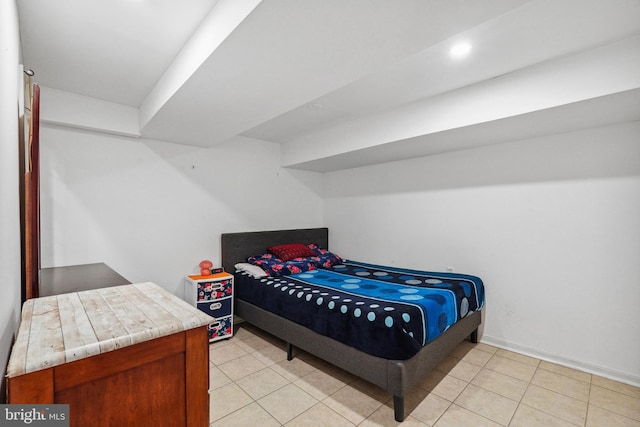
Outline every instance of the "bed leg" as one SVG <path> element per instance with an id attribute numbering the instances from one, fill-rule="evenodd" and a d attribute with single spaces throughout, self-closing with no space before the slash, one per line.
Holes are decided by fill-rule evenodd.
<path id="1" fill-rule="evenodd" d="M 394 395 L 393 397 L 394 405 L 394 417 L 397 422 L 402 422 L 404 419 L 404 397 L 402 396 L 398 396 Z"/>
<path id="2" fill-rule="evenodd" d="M 293 359 L 293 346 L 291 343 L 287 343 L 287 360 L 290 361 Z"/>
<path id="3" fill-rule="evenodd" d="M 470 341 L 473 343 L 478 343 L 478 329 L 476 328 L 470 335 Z"/>

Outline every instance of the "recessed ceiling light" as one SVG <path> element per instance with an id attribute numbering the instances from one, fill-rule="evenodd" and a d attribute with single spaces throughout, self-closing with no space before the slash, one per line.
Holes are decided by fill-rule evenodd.
<path id="1" fill-rule="evenodd" d="M 464 41 L 466 42 L 460 42 L 452 46 L 450 50 L 450 55 L 454 58 L 461 58 L 467 56 L 470 52 L 472 48 L 472 45 L 468 42 Z"/>

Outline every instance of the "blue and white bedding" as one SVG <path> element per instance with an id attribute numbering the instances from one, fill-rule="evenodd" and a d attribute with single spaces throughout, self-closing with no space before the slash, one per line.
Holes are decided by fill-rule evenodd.
<path id="1" fill-rule="evenodd" d="M 339 264 L 291 275 L 256 278 L 245 272 L 237 271 L 235 291 L 236 297 L 302 325 L 320 334 L 327 336 L 372 355 L 388 359 L 403 360 L 412 357 L 423 346 L 437 338 L 457 321 L 482 308 L 484 304 L 484 289 L 482 280 L 474 276 L 452 273 L 437 273 L 381 266 L 346 260 Z"/>

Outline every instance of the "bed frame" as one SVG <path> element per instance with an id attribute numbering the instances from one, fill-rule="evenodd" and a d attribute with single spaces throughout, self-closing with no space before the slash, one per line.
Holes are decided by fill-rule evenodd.
<path id="1" fill-rule="evenodd" d="M 373 356 L 334 340 L 240 299 L 234 301 L 235 315 L 285 341 L 287 345 L 288 360 L 292 359 L 293 345 L 360 377 L 384 389 L 393 395 L 395 420 L 399 422 L 404 421 L 404 395 L 461 342 L 468 337 L 473 343 L 477 342 L 478 328 L 481 322 L 481 312 L 476 312 L 459 321 L 443 334 L 427 345 L 411 358 L 406 360 L 389 360 Z M 226 271 L 234 272 L 236 263 L 245 262 L 249 256 L 264 253 L 269 246 L 288 243 L 315 243 L 324 248 L 329 248 L 328 235 L 328 228 L 303 229 L 234 233 L 226 233 L 221 235 L 222 264 Z"/>

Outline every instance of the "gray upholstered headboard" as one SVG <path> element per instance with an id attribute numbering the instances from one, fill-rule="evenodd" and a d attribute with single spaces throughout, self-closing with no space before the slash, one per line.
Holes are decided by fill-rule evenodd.
<path id="1" fill-rule="evenodd" d="M 249 256 L 266 253 L 266 248 L 274 245 L 290 243 L 304 243 L 302 244 L 315 243 L 324 248 L 329 249 L 328 235 L 328 228 L 312 228 L 310 229 L 299 229 L 232 233 L 225 233 L 221 235 L 221 250 L 222 264 L 226 272 L 234 273 L 235 269 L 234 265 L 239 262 L 245 262 Z"/>

